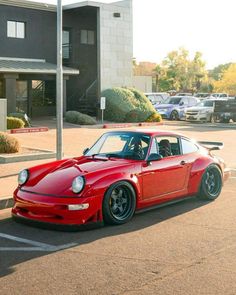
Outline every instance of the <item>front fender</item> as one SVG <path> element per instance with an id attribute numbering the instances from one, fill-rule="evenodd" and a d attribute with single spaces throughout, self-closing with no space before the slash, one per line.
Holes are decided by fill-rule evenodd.
<path id="1" fill-rule="evenodd" d="M 91 185 L 90 184 L 90 188 L 86 191 L 86 197 L 99 195 L 103 195 L 104 196 L 109 187 L 113 184 L 120 181 L 126 181 L 130 183 L 133 187 L 136 193 L 136 195 L 137 201 L 141 199 L 141 186 L 139 178 L 136 174 L 128 173 L 124 173 L 119 172 L 108 175 L 107 175 L 99 179 Z"/>

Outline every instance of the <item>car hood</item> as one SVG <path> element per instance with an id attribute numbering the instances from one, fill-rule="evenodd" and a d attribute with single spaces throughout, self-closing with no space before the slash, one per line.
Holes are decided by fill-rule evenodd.
<path id="1" fill-rule="evenodd" d="M 161 104 L 157 105 L 156 109 L 161 109 L 159 110 L 164 109 L 169 109 L 174 107 L 176 105 L 170 104 Z"/>
<path id="2" fill-rule="evenodd" d="M 93 157 L 83 157 L 79 158 L 75 158 L 64 161 L 54 162 L 42 168 L 39 165 L 39 168 L 29 169 L 30 176 L 28 182 L 21 188 L 34 193 L 49 195 L 71 195 L 72 192 L 71 187 L 73 181 L 75 177 L 80 176 L 84 176 L 87 184 L 88 177 L 92 175 L 97 179 L 98 177 L 101 178 L 105 175 L 111 173 L 111 169 L 117 168 L 121 169 L 121 166 L 125 166 L 130 165 L 133 161 L 122 159 L 113 159 Z"/>
<path id="3" fill-rule="evenodd" d="M 206 110 L 204 111 L 213 110 L 213 107 L 190 107 L 186 109 L 188 110 L 186 111 L 199 111 Z"/>

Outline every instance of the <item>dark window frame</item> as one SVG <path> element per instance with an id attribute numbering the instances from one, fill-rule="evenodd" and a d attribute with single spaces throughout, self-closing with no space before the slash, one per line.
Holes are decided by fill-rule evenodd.
<path id="1" fill-rule="evenodd" d="M 64 63 L 68 63 L 71 57 L 72 53 L 72 41 L 71 43 L 72 37 L 72 29 L 68 27 L 63 27 L 63 32 L 65 31 L 69 33 L 69 43 L 66 43 L 66 44 L 69 44 L 67 45 L 69 56 L 70 57 L 64 57 L 63 48 L 63 46 L 64 44 L 65 46 L 65 42 L 63 45 L 63 43 L 63 39 L 62 42 L 62 53 L 63 61 Z"/>
<path id="2" fill-rule="evenodd" d="M 92 46 L 96 44 L 96 37 L 95 30 L 85 29 L 81 29 L 80 32 L 80 44 L 84 45 L 88 45 Z M 93 40 L 92 44 L 90 41 L 89 43 L 89 33 L 93 33 Z M 86 41 L 84 42 L 83 43 L 82 36 L 82 32 L 85 32 L 86 34 Z"/>
<path id="3" fill-rule="evenodd" d="M 7 38 L 18 39 L 26 39 L 26 22 L 24 21 L 22 21 L 10 19 L 8 20 L 7 21 Z M 18 23 L 23 24 L 24 24 L 24 37 L 19 37 L 17 34 L 17 25 Z M 8 23 L 11 22 L 15 23 L 15 36 L 9 36 L 8 27 Z"/>

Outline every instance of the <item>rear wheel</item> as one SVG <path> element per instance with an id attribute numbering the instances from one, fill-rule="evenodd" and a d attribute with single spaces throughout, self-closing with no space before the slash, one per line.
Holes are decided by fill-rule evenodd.
<path id="1" fill-rule="evenodd" d="M 175 110 L 171 112 L 170 117 L 171 120 L 179 120 L 179 115 L 177 111 Z"/>
<path id="2" fill-rule="evenodd" d="M 202 177 L 199 193 L 198 194 L 198 198 L 206 200 L 214 200 L 220 195 L 222 188 L 222 174 L 220 170 L 215 164 L 208 166 Z"/>
<path id="3" fill-rule="evenodd" d="M 117 225 L 126 223 L 131 219 L 135 211 L 136 205 L 136 195 L 134 190 L 131 184 L 125 181 L 121 181 L 112 185 L 107 191 L 104 197 L 103 204 L 103 213 L 104 221 L 109 224 L 113 224 Z"/>

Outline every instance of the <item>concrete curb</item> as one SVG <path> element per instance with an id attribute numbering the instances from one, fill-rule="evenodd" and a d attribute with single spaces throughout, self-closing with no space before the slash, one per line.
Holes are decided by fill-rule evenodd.
<path id="1" fill-rule="evenodd" d="M 0 201 L 0 210 L 1 210 L 13 207 L 14 201 L 13 202 L 13 197 L 3 197 L 5 198 L 1 198 Z"/>
<path id="2" fill-rule="evenodd" d="M 102 125 L 102 128 L 123 128 L 135 126 L 154 126 L 163 125 L 163 122 L 141 122 L 137 123 L 114 123 L 108 124 L 110 123 Z"/>
<path id="3" fill-rule="evenodd" d="M 13 154 L 1 155 L 0 158 L 0 163 L 2 164 L 19 162 L 28 161 L 38 160 L 47 159 L 56 158 L 56 153 L 52 151 L 48 150 L 39 149 L 27 147 L 29 149 L 38 151 L 38 153 L 32 154 L 25 154 L 17 155 Z"/>

